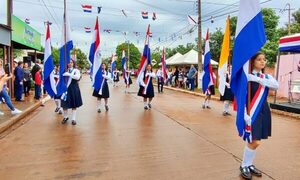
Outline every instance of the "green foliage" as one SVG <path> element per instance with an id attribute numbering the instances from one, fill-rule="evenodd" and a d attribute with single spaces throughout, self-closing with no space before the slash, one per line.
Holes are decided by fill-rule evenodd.
<path id="1" fill-rule="evenodd" d="M 138 69 L 139 67 L 140 62 L 141 54 L 137 47 L 132 43 L 129 43 L 129 55 L 130 53 L 129 62 L 129 67 L 131 68 Z M 122 50 L 125 50 L 125 55 L 127 59 L 128 55 L 128 43 L 123 43 L 119 45 L 118 45 L 116 49 L 117 60 L 116 65 L 117 68 L 119 69 L 123 68 L 121 66 Z"/>
<path id="2" fill-rule="evenodd" d="M 175 48 L 166 48 L 166 58 L 168 58 L 174 55 L 178 52 L 182 54 L 184 54 L 188 52 L 192 49 L 197 50 L 197 46 L 193 43 L 187 43 L 186 46 L 182 45 L 180 45 Z M 159 61 L 160 63 L 160 60 Z"/>
<path id="3" fill-rule="evenodd" d="M 162 51 L 160 50 L 154 50 L 151 54 L 152 61 L 154 59 L 155 59 L 157 63 L 153 65 L 153 68 L 158 68 L 159 66 L 160 61 L 161 63 L 161 59 Z"/>
<path id="4" fill-rule="evenodd" d="M 217 30 L 213 33 L 210 34 L 210 46 L 211 58 L 216 61 L 218 62 L 219 60 L 222 46 L 223 38 L 224 35 L 221 29 L 222 28 L 217 28 Z"/>
<path id="5" fill-rule="evenodd" d="M 293 23 L 297 23 L 300 24 L 300 9 L 299 9 L 293 13 L 292 12 L 293 21 L 292 19 Z"/>
<path id="6" fill-rule="evenodd" d="M 75 49 L 73 49 L 71 53 L 72 54 L 74 54 L 74 50 L 76 52 L 76 56 L 77 60 L 76 61 L 77 65 L 79 68 L 80 69 L 89 69 L 90 65 L 89 65 L 87 57 L 81 50 L 82 49 L 77 48 Z"/>
<path id="7" fill-rule="evenodd" d="M 278 42 L 270 41 L 268 40 L 262 49 L 262 52 L 264 52 L 266 56 L 267 64 L 267 66 L 271 67 L 275 65 L 277 58 L 276 60 L 277 56 Z"/>
<path id="8" fill-rule="evenodd" d="M 59 50 L 58 48 L 54 48 L 53 46 L 52 51 L 52 57 L 55 65 L 58 65 L 59 63 L 59 53 L 60 55 Z"/>

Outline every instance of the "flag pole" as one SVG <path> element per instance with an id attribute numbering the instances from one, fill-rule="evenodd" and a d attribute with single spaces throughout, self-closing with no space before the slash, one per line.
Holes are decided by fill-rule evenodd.
<path id="1" fill-rule="evenodd" d="M 64 62 L 65 68 L 64 66 L 65 70 L 66 73 L 67 69 L 67 51 L 66 42 L 67 44 L 66 40 L 67 41 L 66 37 L 67 39 L 66 34 L 67 36 L 66 31 L 67 31 L 66 22 L 66 0 L 64 0 Z"/>

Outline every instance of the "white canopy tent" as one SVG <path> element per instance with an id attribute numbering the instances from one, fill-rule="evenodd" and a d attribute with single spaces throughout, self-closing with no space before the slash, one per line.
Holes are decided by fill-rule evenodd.
<path id="1" fill-rule="evenodd" d="M 173 60 L 178 58 L 184 55 L 180 54 L 182 53 L 177 52 L 176 54 L 172 56 L 167 59 L 166 60 L 166 65 L 170 65 L 168 64 L 173 61 Z M 159 66 L 161 66 L 161 62 L 160 61 Z"/>
<path id="2" fill-rule="evenodd" d="M 190 65 L 192 64 L 197 65 L 198 63 L 198 52 L 192 49 L 193 50 L 191 50 L 182 56 L 175 59 L 175 58 L 173 59 L 169 62 L 167 62 L 167 65 Z M 218 65 L 218 62 L 215 61 L 211 59 L 211 64 L 214 65 Z M 202 54 L 202 64 L 204 61 L 204 57 Z M 171 59 L 173 57 L 172 55 Z"/>

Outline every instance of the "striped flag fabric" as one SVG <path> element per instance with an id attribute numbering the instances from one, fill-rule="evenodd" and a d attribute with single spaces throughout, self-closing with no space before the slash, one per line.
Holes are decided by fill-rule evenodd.
<path id="1" fill-rule="evenodd" d="M 297 34 L 296 34 L 288 36 L 283 37 L 279 39 L 279 50 L 283 52 L 287 51 L 288 52 L 300 52 L 300 33 L 299 33 Z"/>
<path id="2" fill-rule="evenodd" d="M 89 27 L 84 27 L 86 33 L 91 33 L 91 28 Z"/>
<path id="3" fill-rule="evenodd" d="M 44 55 L 44 74 L 43 78 L 44 87 L 48 94 L 52 97 L 57 94 L 56 83 L 54 78 L 53 69 L 54 71 L 54 66 L 51 49 L 51 45 L 50 30 L 50 26 L 51 25 L 47 24 L 46 37 Z"/>
<path id="4" fill-rule="evenodd" d="M 150 30 L 150 26 L 149 24 L 147 29 L 145 43 L 143 52 L 140 62 L 140 66 L 138 72 L 138 76 L 137 81 L 138 83 L 142 81 L 143 79 L 143 75 L 146 69 L 146 66 L 149 64 L 151 64 L 151 52 L 149 44 L 150 37 L 151 33 Z"/>
<path id="5" fill-rule="evenodd" d="M 212 68 L 211 61 L 211 57 L 209 41 L 209 30 L 207 30 L 205 45 L 204 59 L 203 70 L 203 74 L 202 85 L 203 93 L 209 93 L 210 95 L 209 87 L 213 85 L 214 85 L 214 80 Z"/>
<path id="6" fill-rule="evenodd" d="M 165 49 L 163 48 L 161 60 L 162 70 L 162 75 L 164 79 L 165 82 L 167 79 L 167 69 L 165 59 Z"/>
<path id="7" fill-rule="evenodd" d="M 59 75 L 60 75 L 59 79 L 60 79 L 57 85 L 57 95 L 60 96 L 66 93 L 67 89 L 67 80 L 63 75 L 67 69 L 67 66 L 70 62 L 71 57 L 70 56 L 70 52 L 73 48 L 73 42 L 70 35 L 70 27 L 67 15 L 65 15 L 64 20 L 66 23 L 66 27 L 67 28 L 63 28 L 63 34 L 62 32 L 63 38 L 62 38 L 63 40 L 62 45 L 60 49 L 60 61 L 59 59 L 60 66 Z M 66 37 L 63 36 L 66 35 Z M 66 29 L 66 34 L 65 32 Z M 64 27 L 64 25 L 62 26 Z M 67 41 L 64 41 L 65 40 Z"/>
<path id="8" fill-rule="evenodd" d="M 112 80 L 114 75 L 113 72 L 116 66 L 116 59 L 113 53 L 111 59 L 112 59 L 111 62 L 111 78 Z"/>
<path id="9" fill-rule="evenodd" d="M 142 14 L 142 18 L 144 19 L 148 19 L 148 12 L 141 12 Z"/>
<path id="10" fill-rule="evenodd" d="M 233 53 L 233 57 L 231 81 L 231 89 L 235 95 L 237 106 L 236 126 L 237 126 L 239 136 L 243 136 L 244 139 L 248 139 L 251 131 L 249 133 L 247 127 L 249 126 L 248 121 L 246 125 L 245 119 L 246 120 L 250 119 L 244 115 L 246 115 L 248 84 L 247 76 L 249 72 L 249 59 L 254 55 L 262 48 L 266 41 L 265 29 L 264 27 L 263 18 L 260 5 L 258 0 L 240 0 L 239 7 L 239 12 L 237 22 L 236 36 L 235 41 Z"/>
<path id="11" fill-rule="evenodd" d="M 91 69 L 92 85 L 94 89 L 95 90 L 99 92 L 101 88 L 102 80 L 102 70 L 101 65 L 102 63 L 100 49 L 100 30 L 98 21 L 98 17 L 97 16 L 94 30 L 94 34 L 91 46 L 90 48 L 89 57 L 90 62 L 92 65 Z"/>
<path id="12" fill-rule="evenodd" d="M 122 63 L 121 61 L 122 66 L 122 70 L 123 78 L 126 79 L 126 83 L 128 84 L 129 83 L 128 78 L 129 80 L 129 76 L 127 72 L 126 73 L 127 69 L 127 65 L 125 53 L 125 50 L 122 50 Z"/>
<path id="13" fill-rule="evenodd" d="M 228 16 L 226 23 L 225 33 L 223 39 L 222 47 L 221 52 L 219 63 L 218 71 L 219 79 L 219 86 L 218 88 L 221 95 L 224 96 L 226 83 L 226 76 L 228 64 L 228 60 L 230 51 L 230 17 Z"/>
<path id="14" fill-rule="evenodd" d="M 92 13 L 92 5 L 81 5 L 84 12 L 88 13 Z"/>

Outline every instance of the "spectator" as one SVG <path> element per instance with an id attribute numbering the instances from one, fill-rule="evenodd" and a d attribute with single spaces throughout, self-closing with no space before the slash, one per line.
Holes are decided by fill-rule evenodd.
<path id="1" fill-rule="evenodd" d="M 161 68 L 160 70 L 159 68 L 156 73 L 157 83 L 158 89 L 158 93 L 163 93 L 164 78 L 162 72 Z"/>
<path id="2" fill-rule="evenodd" d="M 190 86 L 190 90 L 193 91 L 194 91 L 195 86 L 195 82 L 197 73 L 197 71 L 193 64 L 192 64 L 188 72 L 188 78 Z"/>
<path id="3" fill-rule="evenodd" d="M 178 85 L 179 71 L 177 66 L 174 73 L 175 81 L 176 86 L 178 86 Z"/>
<path id="4" fill-rule="evenodd" d="M 9 108 L 11 111 L 11 112 L 13 115 L 21 113 L 22 111 L 19 110 L 14 107 L 11 101 L 11 99 L 7 92 L 7 90 L 6 81 L 11 78 L 12 78 L 12 75 L 9 76 L 5 75 L 5 73 L 3 67 L 3 60 L 0 59 L 0 75 L 1 79 L 0 89 L 0 99 L 4 99 L 4 100 L 6 104 Z M 0 115 L 4 115 L 4 113 L 0 111 Z"/>
<path id="5" fill-rule="evenodd" d="M 39 68 L 37 72 L 35 74 L 35 81 L 34 79 L 35 85 L 35 94 L 34 98 L 37 100 L 39 100 L 41 97 L 41 91 L 42 79 L 41 72 L 41 68 Z"/>
<path id="6" fill-rule="evenodd" d="M 184 87 L 183 86 L 184 77 L 184 73 L 181 68 L 180 70 L 179 68 L 178 79 L 178 85 L 176 85 L 180 88 Z"/>
<path id="7" fill-rule="evenodd" d="M 23 67 L 23 63 L 24 62 L 20 61 L 18 62 L 18 66 L 15 68 L 14 73 L 15 78 L 14 83 L 14 90 L 15 90 L 14 92 L 16 100 L 17 101 L 22 101 L 23 99 L 22 100 L 23 88 L 23 82 L 24 76 Z"/>
<path id="8" fill-rule="evenodd" d="M 29 96 L 29 92 L 31 88 L 31 73 L 28 67 L 28 63 L 24 63 L 24 69 L 23 67 L 24 75 L 24 91 L 25 97 Z"/>

